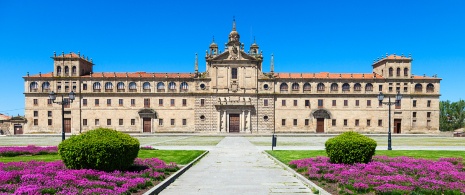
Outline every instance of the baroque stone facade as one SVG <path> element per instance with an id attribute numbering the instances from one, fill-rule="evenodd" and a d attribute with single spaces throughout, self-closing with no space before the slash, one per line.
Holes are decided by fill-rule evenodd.
<path id="1" fill-rule="evenodd" d="M 367 133 L 386 133 L 388 126 L 388 106 L 379 103 L 377 97 L 380 92 L 386 95 L 385 101 L 399 92 L 404 96 L 401 102 L 392 107 L 392 133 L 439 133 L 439 92 L 441 79 L 427 76 L 414 76 L 411 72 L 412 57 L 408 56 L 387 55 L 372 64 L 372 72 L 368 73 L 274 73 L 273 56 L 271 60 L 270 72 L 264 72 L 262 68 L 263 55 L 255 41 L 246 53 L 234 21 L 233 28 L 229 35 L 225 51 L 220 51 L 214 40 L 210 45 L 205 57 L 206 72 L 199 72 L 197 55 L 193 73 L 159 73 L 137 72 L 128 73 L 104 72 L 93 72 L 93 62 L 79 53 L 53 54 L 54 72 L 24 76 L 26 122 L 23 133 L 60 133 L 62 128 L 61 106 L 48 100 L 48 95 L 52 90 L 60 96 L 56 99 L 61 102 L 61 94 L 66 98 L 68 93 L 72 91 L 76 93 L 76 101 L 64 106 L 65 131 L 75 134 L 99 127 L 107 127 L 126 132 L 141 132 L 152 133 L 161 132 L 236 133 L 270 133 L 274 132 L 337 133 L 352 130 Z"/>

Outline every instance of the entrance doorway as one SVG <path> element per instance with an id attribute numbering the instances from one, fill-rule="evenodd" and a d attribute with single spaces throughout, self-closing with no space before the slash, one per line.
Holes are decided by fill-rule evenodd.
<path id="1" fill-rule="evenodd" d="M 316 132 L 319 133 L 324 133 L 324 118 L 317 118 L 317 127 Z"/>
<path id="2" fill-rule="evenodd" d="M 401 119 L 394 119 L 394 133 L 399 134 L 401 134 Z"/>
<path id="3" fill-rule="evenodd" d="M 16 124 L 14 126 L 14 132 L 15 136 L 17 134 L 23 134 L 23 130 L 22 125 Z"/>
<path id="4" fill-rule="evenodd" d="M 151 131 L 151 118 L 143 118 L 143 132 L 146 133 L 150 133 Z"/>
<path id="5" fill-rule="evenodd" d="M 64 127 L 65 133 L 71 133 L 71 118 L 64 118 Z"/>
<path id="6" fill-rule="evenodd" d="M 240 132 L 240 121 L 239 114 L 229 114 L 229 132 L 233 132 L 238 133 Z"/>

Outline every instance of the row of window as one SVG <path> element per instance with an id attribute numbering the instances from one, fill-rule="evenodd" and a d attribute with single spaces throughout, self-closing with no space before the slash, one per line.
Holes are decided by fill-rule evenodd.
<path id="1" fill-rule="evenodd" d="M 71 70 L 72 74 L 72 75 L 76 75 L 77 70 L 76 66 L 72 66 Z M 69 75 L 69 67 L 67 66 L 64 67 L 64 72 L 65 76 Z M 57 66 L 57 72 L 58 76 L 61 75 L 62 71 L 62 70 L 61 66 Z"/>
<path id="2" fill-rule="evenodd" d="M 339 90 L 339 84 L 333 82 L 330 86 L 330 91 L 333 92 L 338 92 Z M 351 88 L 349 83 L 346 83 L 342 84 L 342 93 L 349 92 Z M 286 92 L 290 89 L 288 89 L 288 84 L 286 83 L 281 83 L 280 86 L 280 91 L 281 93 Z M 359 83 L 355 83 L 353 86 L 353 91 L 357 92 L 361 92 L 362 90 L 362 85 Z M 295 82 L 291 84 L 291 90 L 294 91 L 300 91 L 300 84 Z M 324 92 L 326 88 L 324 83 L 318 83 L 317 86 L 317 91 L 322 92 Z M 430 93 L 434 92 L 434 85 L 430 83 L 426 85 L 426 92 Z M 307 92 L 311 91 L 311 84 L 306 82 L 303 86 L 303 92 Z M 373 84 L 369 83 L 368 82 L 365 86 L 365 91 L 368 92 L 372 92 L 373 90 Z M 423 85 L 419 83 L 415 85 L 415 92 L 422 92 L 423 90 Z M 382 89 L 382 85 L 379 85 L 379 90 L 381 93 Z M 268 90 L 268 86 L 266 83 L 264 87 L 264 88 Z M 392 87 L 389 87 L 390 91 L 392 91 Z M 404 91 L 408 90 L 405 86 Z M 401 89 L 397 89 L 398 92 Z"/>
<path id="3" fill-rule="evenodd" d="M 113 84 L 112 82 L 106 82 L 104 86 L 105 91 L 113 90 L 114 89 Z M 164 91 L 165 89 L 165 84 L 162 82 L 158 82 L 156 86 L 157 91 Z M 95 91 L 99 91 L 102 87 L 100 82 L 94 82 L 93 84 L 93 88 L 91 88 Z M 145 92 L 146 91 L 151 89 L 151 85 L 150 82 L 145 82 L 142 84 L 142 88 Z M 180 85 L 181 92 L 182 91 L 187 91 L 188 89 L 188 83 L 183 81 Z M 123 82 L 118 82 L 116 86 L 117 91 L 118 90 L 124 90 L 125 88 L 125 83 Z M 168 90 L 175 90 L 178 88 L 177 87 L 175 82 L 171 82 L 169 83 L 168 84 Z M 137 90 L 137 86 L 136 82 L 130 82 L 129 85 L 129 90 Z M 87 90 L 87 84 L 83 84 L 83 90 Z"/>
<path id="4" fill-rule="evenodd" d="M 409 69 L 408 68 L 404 68 L 404 77 L 408 77 L 409 73 Z M 393 77 L 394 68 L 390 67 L 392 68 L 389 68 L 389 77 Z M 396 76 L 399 77 L 401 76 L 401 68 L 397 68 L 396 71 Z"/>
<path id="5" fill-rule="evenodd" d="M 357 127 L 361 125 L 360 123 L 360 119 L 354 119 L 354 126 Z M 346 127 L 350 125 L 348 125 L 349 120 L 347 119 L 343 119 L 343 121 L 342 126 Z M 336 127 L 337 125 L 337 119 L 332 119 L 331 122 L 331 126 Z M 366 127 L 368 127 L 372 126 L 371 122 L 373 121 L 370 119 L 366 119 Z M 428 113 L 427 125 L 428 127 L 431 126 L 431 120 L 429 119 L 431 114 L 432 113 Z M 292 119 L 292 125 L 294 126 L 298 126 L 298 119 Z M 383 127 L 383 121 L 382 119 L 378 119 L 378 127 Z M 286 126 L 286 123 L 287 119 L 281 119 L 281 126 Z M 309 126 L 309 119 L 304 119 L 304 124 L 305 126 Z M 417 119 L 413 119 L 412 122 L 412 126 L 415 127 L 416 125 Z M 266 116 L 264 118 L 266 121 L 269 118 Z"/>
<path id="6" fill-rule="evenodd" d="M 319 108 L 323 108 L 324 106 L 324 100 L 322 99 L 318 99 L 318 106 Z M 280 101 L 282 106 L 287 106 L 287 100 L 284 99 Z M 371 100 L 367 100 L 366 102 L 366 106 L 369 107 L 373 106 L 372 105 L 372 101 Z M 397 102 L 396 103 L 396 109 L 400 109 L 401 107 L 401 101 Z M 310 107 L 310 100 L 305 100 L 305 107 Z M 332 104 L 330 104 L 334 107 L 337 106 L 337 100 L 332 100 Z M 349 102 L 349 100 L 343 100 L 343 104 L 344 106 L 348 106 Z M 413 107 L 417 107 L 417 100 L 413 100 L 412 105 Z M 298 106 L 298 100 L 293 100 L 293 106 Z M 355 100 L 355 106 L 360 106 L 360 100 Z M 431 107 L 431 100 L 427 100 L 427 107 Z M 268 106 L 268 99 L 265 99 L 264 102 L 264 106 Z M 378 106 L 382 106 L 382 103 L 378 101 Z"/>
<path id="7" fill-rule="evenodd" d="M 164 124 L 164 120 L 161 118 L 158 119 L 158 124 L 159 126 L 163 126 Z M 96 126 L 100 126 L 100 119 L 94 119 L 94 125 Z M 108 126 L 112 125 L 112 119 L 107 119 L 106 121 L 106 125 Z M 176 125 L 175 121 L 177 120 L 173 119 L 170 119 L 170 124 L 171 126 L 175 126 Z M 182 119 L 181 122 L 182 122 L 181 124 L 182 126 L 186 126 L 187 124 L 187 119 Z M 118 119 L 118 125 L 120 125 L 120 126 L 124 125 L 124 120 L 122 119 Z M 83 126 L 88 126 L 88 119 L 83 119 Z M 131 126 L 134 126 L 135 124 L 135 119 L 131 119 L 130 122 Z"/>

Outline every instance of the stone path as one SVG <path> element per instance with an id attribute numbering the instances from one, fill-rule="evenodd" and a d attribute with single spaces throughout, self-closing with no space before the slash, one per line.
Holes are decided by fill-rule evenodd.
<path id="1" fill-rule="evenodd" d="M 225 137 L 217 146 L 212 148 L 207 156 L 202 159 L 187 171 L 168 187 L 160 193 L 163 195 L 196 194 L 242 194 L 251 194 L 255 195 L 270 194 L 312 194 L 311 190 L 307 187 L 290 173 L 278 165 L 264 154 L 244 137 Z"/>

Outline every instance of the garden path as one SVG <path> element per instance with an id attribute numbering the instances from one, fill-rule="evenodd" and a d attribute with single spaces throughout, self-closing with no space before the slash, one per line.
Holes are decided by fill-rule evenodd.
<path id="1" fill-rule="evenodd" d="M 195 194 L 251 194 L 255 195 L 260 194 L 312 194 L 311 190 L 289 172 L 284 169 L 269 158 L 259 149 L 243 137 L 226 137 L 215 146 L 217 147 L 212 147 L 208 155 L 203 158 L 163 191 L 161 193 L 162 195 Z"/>

